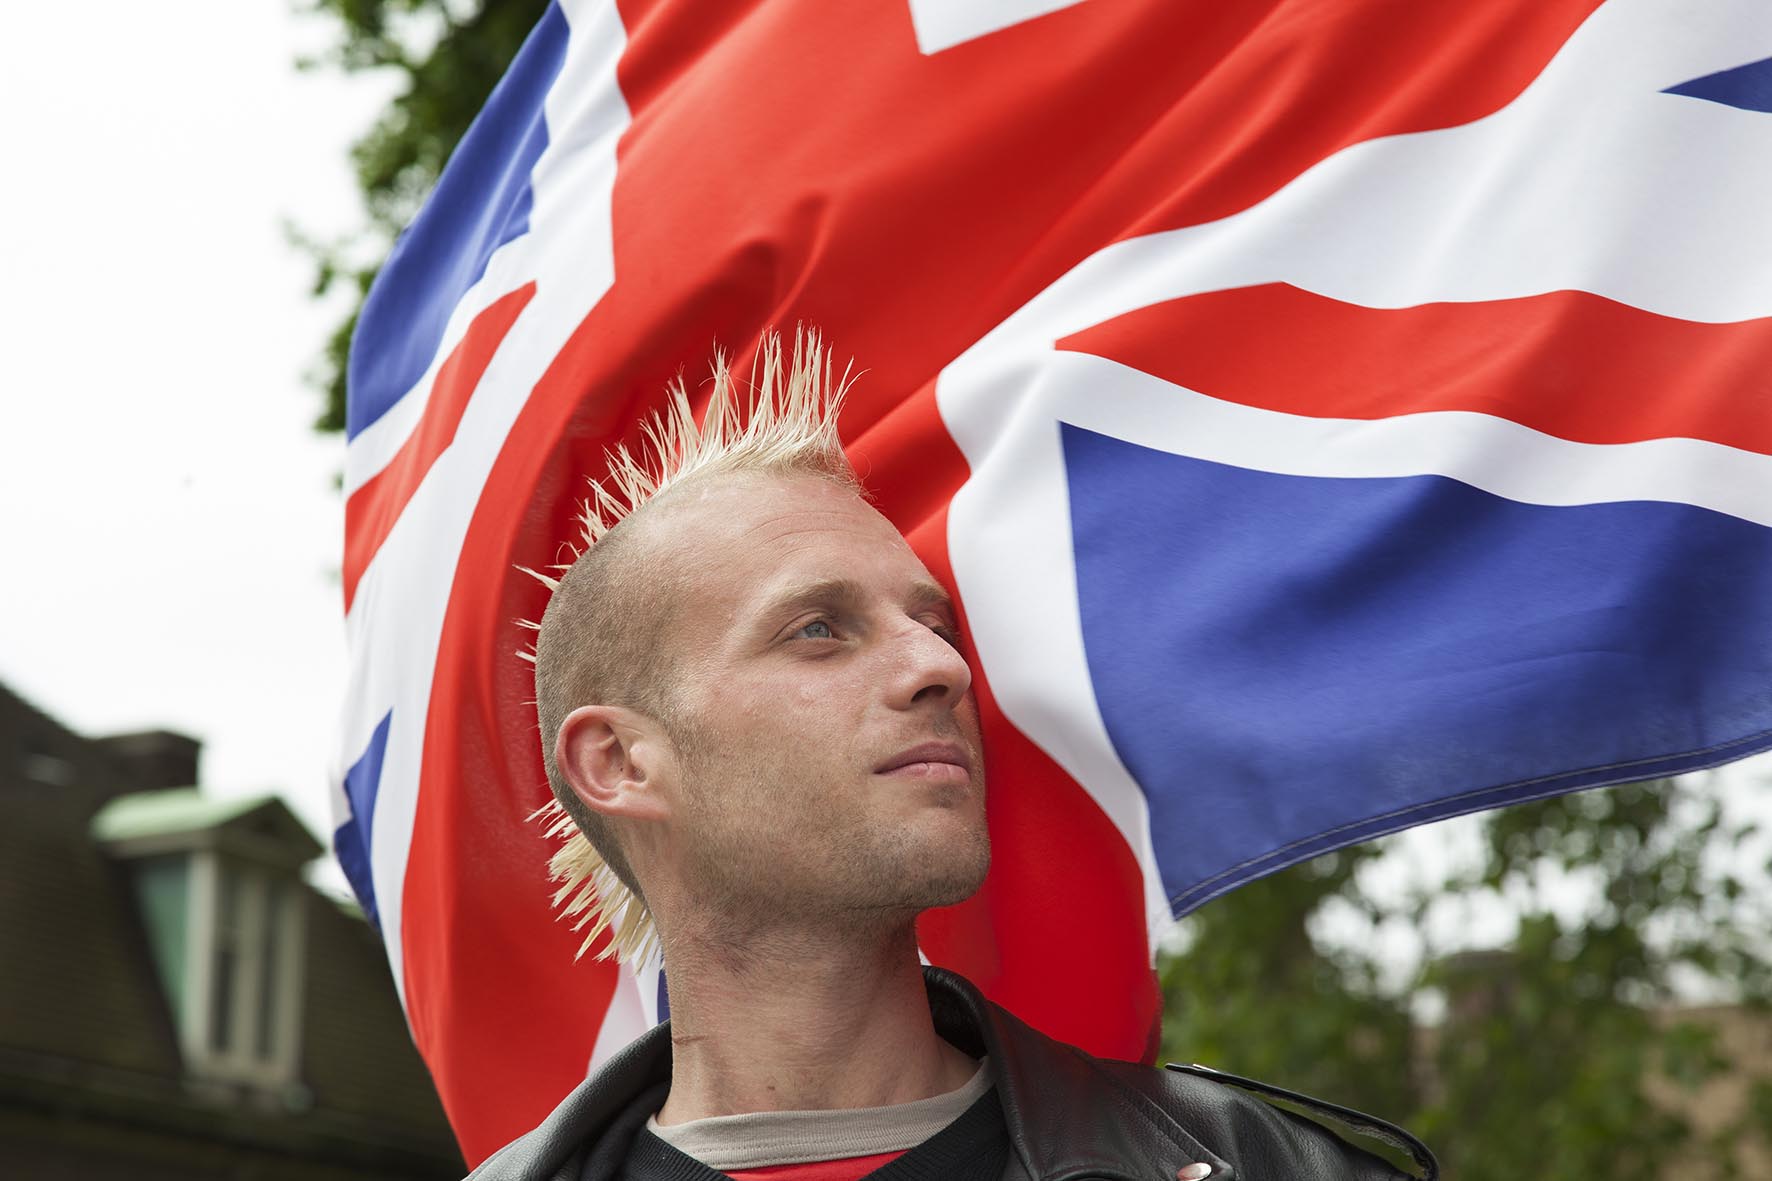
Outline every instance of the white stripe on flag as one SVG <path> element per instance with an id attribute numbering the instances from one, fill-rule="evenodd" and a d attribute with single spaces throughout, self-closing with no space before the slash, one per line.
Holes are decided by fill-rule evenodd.
<path id="1" fill-rule="evenodd" d="M 1076 5 L 1083 0 L 907 0 L 920 52 L 929 55 L 1032 19 Z"/>

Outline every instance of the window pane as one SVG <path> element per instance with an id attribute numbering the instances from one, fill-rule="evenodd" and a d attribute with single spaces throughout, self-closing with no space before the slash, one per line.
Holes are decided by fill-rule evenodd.
<path id="1" fill-rule="evenodd" d="M 239 883 L 236 875 L 224 866 L 218 866 L 216 932 L 212 969 L 212 988 L 209 1018 L 211 1047 L 218 1053 L 226 1053 L 231 1043 L 231 1018 L 238 990 L 236 976 L 239 969 Z"/>
<path id="2" fill-rule="evenodd" d="M 133 866 L 137 902 L 143 917 L 157 973 L 165 990 L 171 1011 L 183 1019 L 185 1000 L 188 908 L 190 871 L 188 855 L 181 854 L 142 859 Z"/>
<path id="3" fill-rule="evenodd" d="M 276 1002 L 281 966 L 279 952 L 283 943 L 283 930 L 287 920 L 288 888 L 283 882 L 267 882 L 263 923 L 261 929 L 261 986 L 259 992 L 255 1033 L 255 1053 L 260 1060 L 272 1058 L 274 1043 L 274 1029 L 277 1009 Z"/>

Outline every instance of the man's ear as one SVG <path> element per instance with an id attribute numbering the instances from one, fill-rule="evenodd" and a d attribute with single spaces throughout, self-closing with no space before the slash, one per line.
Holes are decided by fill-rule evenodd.
<path id="1" fill-rule="evenodd" d="M 667 818 L 670 805 L 661 790 L 660 774 L 668 749 L 655 722 L 643 715 L 623 707 L 592 705 L 573 710 L 563 721 L 555 741 L 555 765 L 584 806 L 601 815 L 654 820 Z"/>

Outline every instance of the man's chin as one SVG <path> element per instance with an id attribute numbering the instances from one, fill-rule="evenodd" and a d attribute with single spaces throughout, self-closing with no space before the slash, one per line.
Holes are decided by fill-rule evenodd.
<path id="1" fill-rule="evenodd" d="M 951 872 L 931 876 L 921 883 L 925 888 L 921 892 L 920 909 L 932 909 L 957 905 L 973 897 L 981 887 L 988 873 L 990 852 L 987 838 L 977 850 L 969 850 L 969 856 L 961 863 L 950 866 Z"/>
<path id="2" fill-rule="evenodd" d="M 927 910 L 957 905 L 975 896 L 985 879 L 990 857 L 988 838 L 982 837 L 959 848 L 946 841 L 940 849 L 926 847 L 914 856 L 905 856 L 911 851 L 900 847 L 894 856 L 852 865 L 846 879 L 848 897 L 844 909 L 896 913 L 913 916 Z"/>
<path id="3" fill-rule="evenodd" d="M 917 909 L 919 913 L 931 910 L 938 910 L 963 904 L 975 896 L 982 885 L 982 878 L 964 887 L 932 893 L 919 903 Z"/>

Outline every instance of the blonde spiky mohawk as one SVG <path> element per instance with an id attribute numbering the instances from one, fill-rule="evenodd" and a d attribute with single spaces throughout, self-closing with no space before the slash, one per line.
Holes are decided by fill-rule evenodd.
<path id="1" fill-rule="evenodd" d="M 608 474 L 602 482 L 594 481 L 578 521 L 580 535 L 558 578 L 525 569 L 555 592 L 572 566 L 616 526 L 662 494 L 692 478 L 721 472 L 816 473 L 860 488 L 844 454 L 837 431 L 837 413 L 851 381 L 851 369 L 833 381 L 833 362 L 816 329 L 796 329 L 792 354 L 784 359 L 781 337 L 772 331 L 762 337 L 753 363 L 748 400 L 742 399 L 724 355 L 716 351 L 709 384 L 712 388 L 701 424 L 696 422 L 688 392 L 680 378 L 669 386 L 665 406 L 641 427 L 643 445 L 638 456 L 622 445 L 608 453 Z M 549 860 L 549 876 L 556 885 L 553 902 L 576 931 L 589 927 L 577 953 L 581 958 L 606 930 L 611 936 L 598 956 L 630 963 L 658 951 L 657 929 L 643 900 L 580 827 L 565 801 L 571 790 L 549 775 L 555 798 L 530 816 L 545 823 L 547 836 L 563 842 Z M 536 663 L 536 649 L 519 654 Z M 523 624 L 540 633 L 540 624 Z"/>

